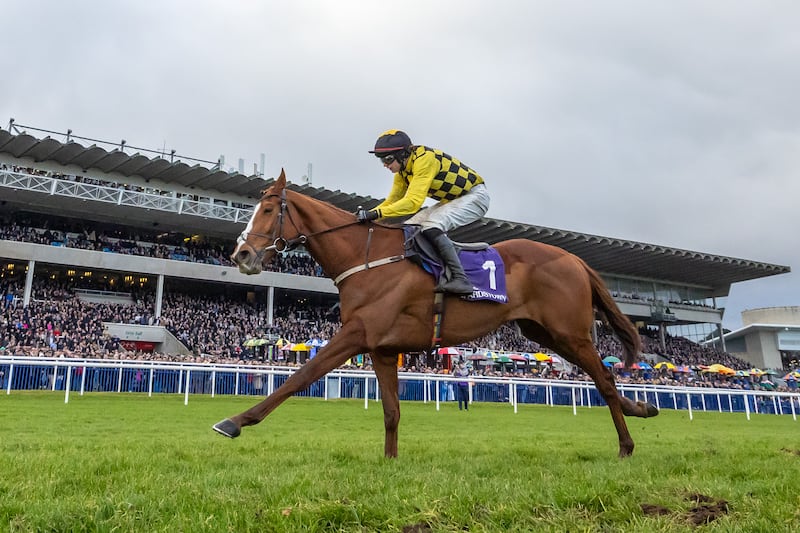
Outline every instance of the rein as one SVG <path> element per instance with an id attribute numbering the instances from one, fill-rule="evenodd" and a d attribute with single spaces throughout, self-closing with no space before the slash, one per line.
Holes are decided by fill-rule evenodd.
<path id="1" fill-rule="evenodd" d="M 278 222 L 271 236 L 259 233 L 243 231 L 237 239 L 239 243 L 246 242 L 247 237 L 251 235 L 273 240 L 273 244 L 265 247 L 256 253 L 258 261 L 262 261 L 264 254 L 268 251 L 274 250 L 279 253 L 288 252 L 305 243 L 311 238 L 351 226 L 359 223 L 358 220 L 335 226 L 306 235 L 301 232 L 299 227 L 292 217 L 292 213 L 288 208 L 286 189 L 283 188 L 280 195 L 280 210 L 278 216 Z M 345 270 L 332 281 L 337 288 L 343 280 L 356 273 L 389 264 L 405 260 L 405 253 L 370 261 L 369 255 L 374 229 L 369 227 L 365 251 L 364 263 L 355 266 Z M 433 328 L 430 351 L 434 353 L 437 348 L 441 346 L 441 328 L 444 315 L 444 294 L 436 291 L 434 299 Z M 286 239 L 283 235 L 284 215 L 299 233 L 296 237 Z M 277 197 L 277 194 L 270 194 L 266 198 Z"/>
<path id="2" fill-rule="evenodd" d="M 285 187 L 280 194 L 281 203 L 278 218 L 278 223 L 271 235 L 254 232 L 242 232 L 236 241 L 240 243 L 246 242 L 247 237 L 251 235 L 273 240 L 273 243 L 256 252 L 257 259 L 261 261 L 265 253 L 273 250 L 279 253 L 288 252 L 307 242 L 311 238 L 351 226 L 359 223 L 358 220 L 335 226 L 306 235 L 300 232 L 300 228 L 293 219 L 291 211 L 289 211 Z M 406 258 L 404 254 L 397 255 L 369 262 L 368 260 L 373 228 L 369 228 L 364 265 L 363 263 L 346 270 L 333 280 L 336 286 L 346 278 L 355 273 L 372 268 L 400 261 Z M 286 215 L 293 226 L 299 232 L 298 236 L 288 239 L 283 236 L 284 215 Z M 276 194 L 270 194 L 267 198 L 279 196 Z"/>
<path id="3" fill-rule="evenodd" d="M 299 232 L 299 227 L 293 219 L 288 207 L 285 188 L 280 193 L 281 201 L 277 227 L 273 231 L 272 235 L 254 232 L 242 232 L 237 240 L 240 243 L 245 242 L 249 235 L 273 240 L 273 244 L 267 246 L 257 252 L 257 257 L 261 260 L 266 252 L 273 250 L 279 253 L 288 252 L 307 242 L 310 238 L 341 229 L 357 224 L 357 220 L 309 234 L 307 235 Z M 283 231 L 284 215 L 288 216 L 289 221 L 299 233 L 298 236 L 288 239 L 283 236 Z M 279 196 L 276 194 L 270 194 L 267 198 Z"/>

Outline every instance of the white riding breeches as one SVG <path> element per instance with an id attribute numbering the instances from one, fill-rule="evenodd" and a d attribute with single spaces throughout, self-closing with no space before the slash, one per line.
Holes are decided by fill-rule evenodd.
<path id="1" fill-rule="evenodd" d="M 437 228 L 446 233 L 450 230 L 464 226 L 481 218 L 488 211 L 490 200 L 485 184 L 480 184 L 473 187 L 465 194 L 449 202 L 438 203 L 428 208 L 422 209 L 404 223 L 414 225 L 420 225 L 423 230 L 430 228 Z"/>

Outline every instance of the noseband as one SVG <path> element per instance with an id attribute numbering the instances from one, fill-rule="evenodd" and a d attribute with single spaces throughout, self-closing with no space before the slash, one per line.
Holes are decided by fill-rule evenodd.
<path id="1" fill-rule="evenodd" d="M 243 231 L 236 240 L 240 244 L 244 244 L 249 236 L 261 237 L 272 240 L 272 244 L 265 247 L 257 252 L 257 257 L 260 261 L 266 252 L 274 250 L 279 253 L 287 252 L 293 250 L 298 246 L 307 242 L 307 236 L 301 233 L 297 237 L 290 239 L 286 239 L 283 235 L 284 216 L 287 215 L 295 229 L 299 229 L 292 218 L 290 213 L 287 208 L 286 190 L 282 189 L 280 196 L 281 201 L 277 224 L 271 235 L 254 232 Z M 279 196 L 276 194 L 271 194 L 265 198 Z"/>

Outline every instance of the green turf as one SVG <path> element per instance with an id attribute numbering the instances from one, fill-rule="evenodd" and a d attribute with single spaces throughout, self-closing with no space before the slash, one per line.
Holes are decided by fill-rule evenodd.
<path id="1" fill-rule="evenodd" d="M 665 411 L 654 419 L 627 419 L 638 448 L 630 459 L 618 460 L 616 436 L 607 408 L 580 409 L 575 417 L 569 407 L 521 406 L 517 415 L 507 404 L 477 404 L 468 412 L 459 412 L 452 402 L 437 412 L 433 404 L 403 403 L 399 459 L 383 459 L 382 412 L 378 403 L 349 400 L 290 399 L 259 426 L 245 428 L 240 439 L 228 440 L 211 431 L 211 424 L 253 405 L 253 398 L 192 396 L 187 407 L 181 397 L 107 394 L 73 395 L 65 406 L 62 393 L 18 392 L 0 396 L 0 531 L 410 531 L 690 531 L 698 494 L 709 498 L 702 506 L 728 506 L 701 531 L 796 531 L 800 529 L 800 423 L 789 416 L 755 415 L 748 422 L 743 414 L 696 413 Z M 642 511 L 656 505 L 664 514 Z"/>

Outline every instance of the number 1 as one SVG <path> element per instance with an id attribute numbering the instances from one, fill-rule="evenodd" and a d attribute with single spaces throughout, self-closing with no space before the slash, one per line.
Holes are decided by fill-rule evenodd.
<path id="1" fill-rule="evenodd" d="M 495 270 L 496 272 L 496 267 L 495 262 L 491 260 L 488 260 L 483 263 L 482 268 L 484 270 L 489 270 L 489 285 L 492 290 L 497 290 L 496 277 Z"/>

